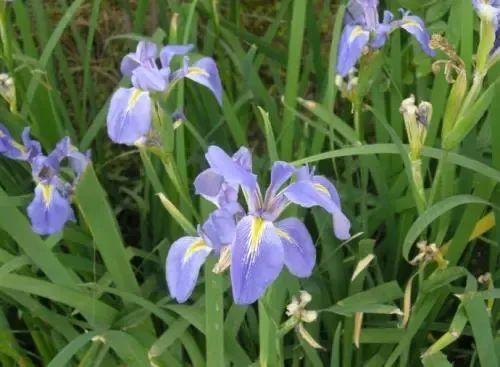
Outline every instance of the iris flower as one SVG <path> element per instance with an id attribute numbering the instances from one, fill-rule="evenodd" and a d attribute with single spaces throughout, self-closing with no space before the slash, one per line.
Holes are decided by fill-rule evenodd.
<path id="1" fill-rule="evenodd" d="M 190 45 L 175 45 L 165 46 L 159 53 L 157 46 L 152 42 L 140 41 L 138 45 L 136 51 L 125 56 L 121 63 L 121 71 L 123 75 L 131 78 L 132 88 L 119 88 L 112 97 L 107 117 L 107 128 L 109 137 L 115 142 L 132 146 L 147 136 L 151 128 L 152 114 L 152 93 L 165 93 L 170 85 L 183 78 L 188 78 L 208 88 L 214 95 L 220 104 L 222 100 L 222 88 L 217 68 L 214 60 L 208 57 L 204 57 L 190 65 L 189 60 L 185 55 L 182 67 L 176 71 L 171 71 L 171 63 L 174 57 L 187 54 L 194 47 Z"/>
<path id="2" fill-rule="evenodd" d="M 232 158 L 217 146 L 211 146 L 206 155 L 210 168 L 199 175 L 195 182 L 197 192 L 218 205 L 217 214 L 222 210 L 234 218 L 233 228 L 226 219 L 217 225 L 218 233 L 230 234 L 222 242 L 229 243 L 230 257 L 230 274 L 234 300 L 238 304 L 250 304 L 257 300 L 278 276 L 285 265 L 296 277 L 307 277 L 311 275 L 316 260 L 316 251 L 310 235 L 304 224 L 297 218 L 280 218 L 286 208 L 293 203 L 306 207 L 320 206 L 332 214 L 336 236 L 341 239 L 349 238 L 350 222 L 341 210 L 339 196 L 333 185 L 324 177 L 315 175 L 306 167 L 297 168 L 285 162 L 275 162 L 271 171 L 271 182 L 263 196 L 259 187 L 257 177 L 252 171 L 252 158 L 247 148 L 241 148 Z M 183 244 L 183 252 L 189 261 L 193 248 L 197 247 L 201 237 L 207 248 L 198 256 L 206 258 L 205 254 L 218 247 L 205 244 L 215 241 L 201 235 L 197 238 L 190 238 L 191 245 Z M 167 261 L 167 279 L 170 272 L 180 268 L 175 262 L 182 258 L 169 254 Z M 246 211 L 238 204 L 234 191 L 242 191 L 246 203 Z M 180 271 L 176 277 L 192 279 L 191 274 L 184 274 Z M 171 252 L 176 250 L 182 246 L 177 243 L 172 246 Z M 175 296 L 177 290 L 172 288 L 169 281 L 170 292 Z M 219 230 L 226 224 L 228 231 Z M 184 294 L 184 301 L 190 294 Z M 197 277 L 199 266 L 194 277 Z M 190 271 L 186 267 L 182 271 Z"/>
<path id="3" fill-rule="evenodd" d="M 337 73 L 344 78 L 356 64 L 359 59 L 366 48 L 373 49 L 378 49 L 384 46 L 388 39 L 389 34 L 398 28 L 402 28 L 415 37 L 423 51 L 433 57 L 434 52 L 429 45 L 430 37 L 422 19 L 417 16 L 411 15 L 410 12 L 402 11 L 402 19 L 398 20 L 394 20 L 393 14 L 388 11 L 384 11 L 382 22 L 379 21 L 378 4 L 378 0 L 350 0 L 344 22 L 344 29 L 341 36 L 339 50 L 339 55 L 337 65 Z"/>
<path id="4" fill-rule="evenodd" d="M 36 185 L 33 200 L 28 206 L 27 210 L 34 232 L 43 235 L 56 233 L 62 230 L 68 221 L 74 221 L 74 214 L 70 200 L 70 196 L 79 177 L 89 162 L 89 153 L 85 154 L 81 153 L 71 143 L 69 137 L 63 138 L 52 152 L 47 155 L 42 154 L 40 143 L 31 139 L 28 127 L 23 131 L 22 138 L 23 144 L 16 142 L 4 126 L 0 124 L 0 153 L 8 158 L 25 161 L 31 165 L 32 175 Z M 74 177 L 73 182 L 67 182 L 61 174 L 61 164 L 66 158 L 69 162 L 69 166 Z"/>

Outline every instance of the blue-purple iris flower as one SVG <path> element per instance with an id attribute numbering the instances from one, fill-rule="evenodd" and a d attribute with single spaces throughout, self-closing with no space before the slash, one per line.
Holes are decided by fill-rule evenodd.
<path id="1" fill-rule="evenodd" d="M 344 78 L 356 64 L 366 48 L 374 49 L 378 49 L 384 46 L 390 33 L 398 28 L 402 28 L 412 35 L 418 42 L 423 51 L 432 56 L 436 53 L 429 46 L 430 37 L 422 19 L 408 12 L 402 11 L 402 19 L 398 20 L 394 20 L 393 14 L 388 11 L 384 11 L 382 22 L 379 21 L 378 4 L 378 0 L 350 0 L 344 22 L 344 29 L 341 36 L 339 48 L 339 53 L 337 65 L 337 73 Z"/>
<path id="2" fill-rule="evenodd" d="M 47 155 L 42 154 L 40 143 L 30 138 L 29 128 L 25 128 L 22 135 L 23 144 L 16 142 L 5 127 L 0 124 L 0 153 L 8 158 L 29 162 L 31 166 L 32 176 L 36 185 L 33 199 L 26 209 L 32 225 L 33 231 L 39 234 L 44 235 L 56 233 L 62 230 L 68 221 L 74 221 L 74 214 L 70 200 L 70 196 L 79 177 L 89 162 L 89 153 L 85 154 L 81 153 L 71 143 L 69 137 L 63 138 L 52 152 Z M 69 183 L 61 176 L 61 165 L 64 160 L 68 161 L 73 177 L 73 182 Z"/>
<path id="3" fill-rule="evenodd" d="M 284 210 L 292 203 L 305 207 L 321 206 L 333 216 L 335 235 L 340 239 L 349 239 L 350 222 L 342 211 L 339 196 L 334 186 L 325 177 L 314 175 L 306 165 L 298 169 L 285 162 L 275 162 L 272 168 L 270 184 L 263 196 L 259 187 L 256 176 L 252 171 L 252 158 L 248 149 L 242 148 L 231 157 L 218 147 L 211 145 L 206 155 L 210 168 L 201 173 L 195 181 L 196 192 L 216 204 L 218 208 L 210 217 L 200 231 L 199 237 L 184 237 L 174 243 L 167 258 L 167 281 L 170 292 L 180 303 L 187 299 L 193 290 L 200 267 L 211 252 L 219 253 L 224 246 L 230 250 L 230 273 L 234 300 L 238 304 L 250 304 L 257 300 L 278 276 L 285 265 L 296 277 L 307 277 L 311 275 L 316 260 L 316 251 L 310 235 L 304 224 L 297 218 L 280 218 Z M 246 203 L 246 211 L 238 202 L 238 191 L 243 193 Z M 211 234 L 204 228 L 212 228 Z M 189 279 L 189 283 L 178 280 Z"/>
<path id="4" fill-rule="evenodd" d="M 167 91 L 170 85 L 183 78 L 188 78 L 208 88 L 214 95 L 219 103 L 222 103 L 222 88 L 216 64 L 212 58 L 204 57 L 191 64 L 186 54 L 193 49 L 193 45 L 166 45 L 159 53 L 157 46 L 153 43 L 145 41 L 138 42 L 136 51 L 125 56 L 121 63 L 121 73 L 131 78 L 132 88 L 119 88 L 112 97 L 107 117 L 107 128 L 109 136 L 114 142 L 129 145 L 133 145 L 143 140 L 150 133 L 153 111 L 151 93 L 163 93 Z M 171 70 L 171 62 L 175 56 L 184 56 L 183 63 L 180 69 L 175 71 Z"/>

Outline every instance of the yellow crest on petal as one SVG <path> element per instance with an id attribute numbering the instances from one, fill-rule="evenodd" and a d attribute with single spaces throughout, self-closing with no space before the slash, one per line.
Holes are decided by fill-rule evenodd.
<path id="1" fill-rule="evenodd" d="M 201 75 L 207 77 L 210 75 L 204 69 L 197 67 L 189 67 L 188 71 L 188 75 Z"/>
<path id="2" fill-rule="evenodd" d="M 139 99 L 143 94 L 148 93 L 138 89 L 134 89 L 128 101 L 127 106 L 127 110 L 131 110 L 136 104 Z"/>
<path id="3" fill-rule="evenodd" d="M 183 257 L 183 261 L 184 263 L 188 261 L 193 254 L 204 249 L 208 247 L 205 243 L 200 237 L 199 239 L 193 242 L 187 249 Z"/>
<path id="4" fill-rule="evenodd" d="M 44 204 L 48 207 L 50 204 L 52 199 L 53 189 L 54 188 L 52 185 L 44 184 L 39 184 L 41 185 L 42 193 Z"/>
<path id="5" fill-rule="evenodd" d="M 248 255 L 251 258 L 255 257 L 262 239 L 264 232 L 266 228 L 266 222 L 263 218 L 259 217 L 254 217 L 251 225 L 249 238 Z"/>
<path id="6" fill-rule="evenodd" d="M 326 196 L 330 197 L 330 193 L 327 188 L 323 185 L 319 183 L 315 183 L 313 184 L 315 189 L 323 194 L 328 195 Z"/>
<path id="7" fill-rule="evenodd" d="M 349 43 L 350 43 L 354 42 L 356 38 L 362 35 L 368 34 L 368 32 L 364 30 L 361 26 L 355 26 L 352 30 L 350 35 L 349 38 Z"/>

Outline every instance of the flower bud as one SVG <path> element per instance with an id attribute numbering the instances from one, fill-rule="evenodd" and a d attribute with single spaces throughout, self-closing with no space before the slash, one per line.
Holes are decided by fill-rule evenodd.
<path id="1" fill-rule="evenodd" d="M 443 119 L 443 136 L 446 136 L 453 128 L 458 116 L 460 110 L 462 106 L 467 88 L 467 78 L 465 70 L 462 70 L 458 75 L 451 89 Z"/>
<path id="2" fill-rule="evenodd" d="M 498 17 L 500 10 L 496 6 L 489 3 L 489 2 L 478 1 L 474 4 L 478 14 L 481 19 L 480 30 L 480 39 L 476 59 L 476 72 L 483 76 L 486 73 L 487 67 L 491 52 L 492 52 L 495 44 L 496 32 L 498 25 Z"/>

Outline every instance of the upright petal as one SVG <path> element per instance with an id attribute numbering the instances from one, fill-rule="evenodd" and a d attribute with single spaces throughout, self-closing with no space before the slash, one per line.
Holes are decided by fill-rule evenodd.
<path id="1" fill-rule="evenodd" d="M 204 57 L 199 60 L 189 67 L 185 77 L 194 81 L 208 88 L 213 94 L 217 100 L 220 105 L 222 105 L 222 86 L 218 70 L 215 62 L 212 58 Z"/>
<path id="2" fill-rule="evenodd" d="M 168 45 L 163 48 L 160 53 L 160 58 L 161 64 L 163 68 L 168 68 L 174 56 L 179 56 L 184 55 L 191 51 L 195 47 L 191 44 L 187 45 Z"/>
<path id="3" fill-rule="evenodd" d="M 110 106 L 107 117 L 107 129 L 109 137 L 115 142 L 128 145 L 132 145 L 147 134 L 151 125 L 152 114 L 151 101 L 148 93 L 135 88 L 126 89 L 122 87 L 116 91 L 111 100 Z"/>
<path id="4" fill-rule="evenodd" d="M 346 12 L 345 21 L 344 19 L 345 24 L 358 25 L 372 27 L 378 24 L 378 0 L 350 0 Z"/>
<path id="5" fill-rule="evenodd" d="M 241 165 L 236 162 L 220 148 L 216 146 L 210 146 L 205 156 L 210 166 L 214 172 L 220 175 L 230 184 L 241 185 L 251 190 L 255 190 L 257 186 L 257 176 L 246 169 L 246 167 Z"/>
<path id="6" fill-rule="evenodd" d="M 337 64 L 337 73 L 343 77 L 345 77 L 353 67 L 354 67 L 361 56 L 364 48 L 369 43 L 369 32 L 365 30 L 359 25 L 346 25 L 344 29 L 340 40 L 338 61 Z"/>
<path id="7" fill-rule="evenodd" d="M 167 256 L 166 265 L 166 273 L 167 283 L 171 296 L 181 303 L 186 301 L 192 293 L 196 283 L 199 273 L 201 267 L 212 250 L 200 237 L 182 237 L 173 243 L 170 248 Z"/>
<path id="8" fill-rule="evenodd" d="M 35 157 L 43 153 L 42 152 L 41 144 L 37 141 L 31 138 L 30 131 L 30 127 L 25 127 L 22 134 L 22 140 L 28 156 L 27 159 L 28 161 L 32 161 Z"/>
<path id="9" fill-rule="evenodd" d="M 133 71 L 140 66 L 154 66 L 158 51 L 157 52 L 157 47 L 154 43 L 147 41 L 140 41 L 138 44 L 135 52 L 127 54 L 122 60 L 120 68 L 122 74 L 126 76 L 132 76 Z"/>
<path id="10" fill-rule="evenodd" d="M 74 172 L 77 177 L 79 177 L 86 167 L 90 161 L 89 154 L 90 156 L 90 152 L 83 153 L 79 152 L 77 148 L 72 144 L 69 137 L 63 137 L 57 144 L 55 149 L 48 155 L 59 161 L 61 161 L 66 158 L 69 160 L 70 165 Z"/>
<path id="11" fill-rule="evenodd" d="M 235 162 L 248 171 L 252 171 L 252 155 L 249 149 L 245 147 L 242 146 L 233 154 L 232 158 Z"/>
<path id="12" fill-rule="evenodd" d="M 316 258 L 316 250 L 308 230 L 302 222 L 296 218 L 288 218 L 276 223 L 278 233 L 283 244 L 284 254 L 284 262 L 291 273 L 298 277 L 309 277 L 311 274 L 315 264 Z"/>
<path id="13" fill-rule="evenodd" d="M 28 215 L 30 218 L 33 230 L 37 233 L 43 235 L 53 234 L 61 231 L 66 223 L 67 222 L 74 219 L 74 213 L 69 202 L 68 198 L 62 196 L 53 184 L 47 184 L 41 183 L 36 186 L 34 199 L 29 205 L 27 209 Z"/>
<path id="14" fill-rule="evenodd" d="M 251 216 L 246 216 L 237 224 L 235 240 L 233 244 L 231 258 L 231 277 L 233 296 L 236 304 L 250 304 L 256 301 L 263 294 L 266 289 L 278 276 L 282 268 L 284 260 L 283 246 L 281 241 L 272 222 L 266 221 L 259 217 Z"/>
<path id="15" fill-rule="evenodd" d="M 132 76 L 132 82 L 133 86 L 144 91 L 164 91 L 167 87 L 167 82 L 161 71 L 155 68 L 151 68 L 140 66 L 133 71 Z"/>
<path id="16" fill-rule="evenodd" d="M 296 170 L 294 166 L 286 162 L 278 161 L 273 164 L 271 171 L 271 180 L 270 184 L 266 193 L 266 202 L 274 197 L 280 189 L 285 183 L 285 182 L 289 180 Z"/>
<path id="17" fill-rule="evenodd" d="M 430 36 L 428 30 L 427 30 L 423 21 L 420 17 L 412 15 L 406 14 L 401 21 L 400 27 L 404 29 L 414 37 L 420 45 L 421 49 L 430 56 L 435 56 L 435 51 L 430 48 L 429 44 L 430 40 Z"/>

